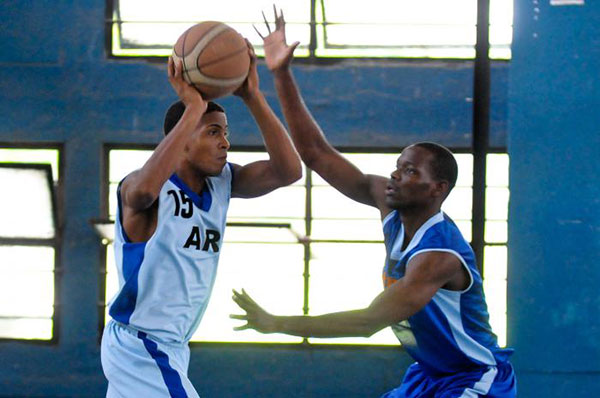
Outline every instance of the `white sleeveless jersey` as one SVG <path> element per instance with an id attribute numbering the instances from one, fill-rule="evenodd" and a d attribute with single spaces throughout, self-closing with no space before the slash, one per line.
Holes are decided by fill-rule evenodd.
<path id="1" fill-rule="evenodd" d="M 121 224 L 121 200 L 119 191 L 114 248 L 120 288 L 110 305 L 109 315 L 116 321 L 161 340 L 184 343 L 188 341 L 196 330 L 208 303 L 215 279 L 220 251 L 222 246 L 228 206 L 231 195 L 233 171 L 231 164 L 227 164 L 219 176 L 207 178 L 201 195 L 193 192 L 175 173 L 164 183 L 158 198 L 158 219 L 155 232 L 147 242 L 133 243 L 129 240 Z"/>

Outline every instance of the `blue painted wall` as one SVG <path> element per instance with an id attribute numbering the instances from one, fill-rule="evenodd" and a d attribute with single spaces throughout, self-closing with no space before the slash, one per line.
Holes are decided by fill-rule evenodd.
<path id="1" fill-rule="evenodd" d="M 0 341 L 0 397 L 102 397 L 106 388 L 100 365 L 97 309 L 102 248 L 88 221 L 104 215 L 101 193 L 103 144 L 157 144 L 164 110 L 176 98 L 166 80 L 165 63 L 154 64 L 138 60 L 108 60 L 104 46 L 104 0 L 2 0 L 0 6 L 0 144 L 63 143 L 62 197 L 60 201 L 63 239 L 60 263 L 60 295 L 57 307 L 61 315 L 57 344 Z M 471 62 L 354 62 L 326 66 L 296 65 L 295 72 L 307 102 L 333 143 L 339 146 L 397 149 L 419 139 L 434 140 L 455 148 L 468 148 L 471 142 L 472 66 Z M 224 345 L 198 345 L 193 347 L 190 374 L 202 397 L 260 396 L 265 397 L 374 397 L 398 385 L 410 359 L 399 349 Z M 507 138 L 508 63 L 496 63 L 492 69 L 492 146 L 505 147 Z M 261 145 L 261 138 L 248 112 L 235 97 L 222 100 L 229 112 L 233 146 Z M 276 100 L 269 72 L 261 65 L 259 70 L 263 89 L 274 108 Z M 517 190 L 517 197 L 546 198 L 532 189 L 524 192 Z M 590 300 L 586 312 L 577 312 L 572 316 L 597 315 Z M 568 223 L 563 226 L 583 233 L 585 224 Z M 579 212 L 564 219 L 585 220 Z M 573 267 L 582 268 L 579 258 L 573 256 Z M 527 317 L 532 307 L 523 312 L 516 308 L 517 315 Z M 574 148 L 563 156 L 579 157 Z M 513 145 L 516 155 L 524 152 Z M 539 285 L 535 292 L 546 292 Z M 549 203 L 549 211 L 558 205 Z M 581 336 L 591 339 L 591 332 Z M 591 204 L 585 210 L 591 215 Z"/>
<path id="2" fill-rule="evenodd" d="M 521 397 L 600 397 L 600 266 L 600 113 L 600 3 L 588 0 L 584 6 L 551 6 L 548 1 L 516 1 L 514 41 L 509 94 L 509 138 L 511 198 L 509 232 L 509 341 L 517 349 L 513 361 L 518 372 Z"/>

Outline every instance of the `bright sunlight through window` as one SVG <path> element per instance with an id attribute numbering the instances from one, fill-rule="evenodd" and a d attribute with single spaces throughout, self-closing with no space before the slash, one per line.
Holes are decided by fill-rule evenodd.
<path id="1" fill-rule="evenodd" d="M 9 189 L 0 196 L 0 256 L 0 333 L 0 339 L 26 339 L 49 340 L 53 338 L 53 326 L 55 287 L 55 263 L 57 242 L 56 229 L 56 212 L 53 187 L 58 180 L 58 149 L 38 149 L 0 148 L 0 184 Z"/>
<path id="2" fill-rule="evenodd" d="M 477 0 L 456 0 L 451 2 L 443 0 L 372 0 L 367 2 L 355 0 L 281 0 L 276 2 L 277 7 L 283 9 L 287 23 L 288 42 L 300 41 L 301 45 L 295 52 L 296 57 L 353 57 L 450 58 L 475 58 Z M 214 2 L 192 0 L 120 0 L 112 2 L 113 8 L 111 31 L 112 43 L 112 54 L 116 56 L 169 56 L 173 45 L 181 33 L 195 23 L 210 20 L 225 22 L 251 41 L 258 53 L 262 55 L 262 41 L 254 30 L 253 24 L 266 33 L 261 12 L 273 21 L 273 1 L 222 0 Z M 490 0 L 490 57 L 496 59 L 510 59 L 511 54 L 513 2 L 508 0 Z"/>

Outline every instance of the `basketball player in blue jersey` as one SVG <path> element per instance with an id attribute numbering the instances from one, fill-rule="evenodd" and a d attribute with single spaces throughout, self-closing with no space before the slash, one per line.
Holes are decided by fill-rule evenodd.
<path id="1" fill-rule="evenodd" d="M 270 159 L 241 166 L 227 162 L 228 140 L 228 123 L 223 108 L 212 102 L 206 102 L 199 93 L 182 79 L 182 65 L 169 58 L 168 79 L 181 100 L 168 109 L 165 119 L 165 137 L 142 168 L 129 174 L 119 185 L 116 234 L 114 243 L 120 290 L 109 305 L 110 319 L 103 334 L 101 353 L 103 370 L 108 380 L 107 398 L 199 397 L 187 375 L 190 354 L 188 344 L 204 313 L 215 279 L 219 255 L 222 248 L 227 209 L 231 197 L 257 197 L 298 180 L 302 173 L 300 159 L 282 124 L 272 111 L 260 90 L 254 53 L 249 47 L 252 60 L 247 80 L 235 94 L 241 97 L 255 119 L 261 131 Z"/>
<path id="2" fill-rule="evenodd" d="M 508 358 L 513 350 L 500 348 L 488 322 L 489 317 L 482 287 L 482 280 L 475 263 L 473 251 L 451 219 L 441 211 L 441 205 L 457 181 L 457 165 L 452 153 L 442 146 L 425 142 L 412 145 L 403 150 L 389 178 L 364 174 L 330 145 L 304 104 L 290 70 L 290 65 L 295 44 L 288 47 L 286 43 L 283 17 L 276 14 L 276 30 L 265 38 L 266 63 L 274 75 L 278 96 L 294 142 L 304 162 L 343 194 L 361 203 L 378 208 L 381 212 L 387 257 L 383 272 L 384 289 L 367 308 L 318 316 L 273 316 L 257 305 L 247 293 L 234 291 L 233 299 L 247 314 L 231 316 L 247 322 L 236 330 L 251 328 L 264 333 L 283 333 L 307 337 L 330 337 L 369 336 L 390 325 L 406 351 L 417 361 L 407 371 L 401 385 L 383 396 L 390 398 L 434 397 L 438 398 L 467 397 L 511 398 L 516 396 L 516 379 Z"/>

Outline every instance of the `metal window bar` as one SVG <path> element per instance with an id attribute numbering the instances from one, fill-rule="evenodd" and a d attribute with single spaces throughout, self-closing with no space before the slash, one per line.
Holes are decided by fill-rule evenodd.
<path id="1" fill-rule="evenodd" d="M 474 72 L 474 87 L 472 124 L 473 166 L 473 183 L 472 234 L 472 245 L 480 273 L 483 274 L 483 253 L 485 224 L 486 164 L 489 142 L 489 123 L 490 89 L 489 32 L 489 0 L 477 0 L 477 39 Z"/>

